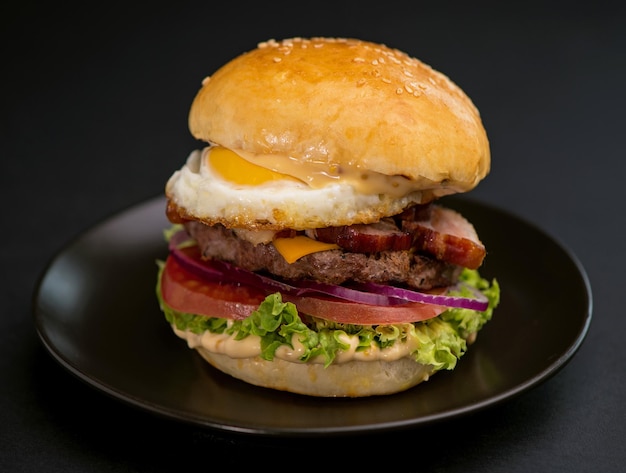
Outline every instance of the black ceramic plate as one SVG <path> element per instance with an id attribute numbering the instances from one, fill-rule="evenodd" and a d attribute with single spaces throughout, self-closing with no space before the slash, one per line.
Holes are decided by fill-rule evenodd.
<path id="1" fill-rule="evenodd" d="M 497 277 L 502 289 L 501 305 L 453 372 L 438 372 L 429 381 L 400 394 L 359 399 L 329 399 L 308 397 L 250 386 L 214 370 L 172 333 L 159 309 L 155 298 L 156 260 L 167 256 L 162 230 L 168 226 L 164 213 L 165 200 L 158 197 L 119 213 L 83 233 L 53 259 L 40 280 L 33 303 L 37 331 L 44 345 L 60 364 L 92 386 L 116 398 L 156 414 L 207 427 L 240 433 L 276 436 L 345 434 L 389 430 L 427 424 L 480 410 L 521 394 L 552 376 L 572 358 L 585 337 L 591 320 L 591 291 L 585 272 L 575 257 L 541 230 L 503 211 L 471 201 L 456 199 L 445 200 L 446 204 L 461 211 L 473 223 L 489 252 L 480 273 L 487 278 Z"/>

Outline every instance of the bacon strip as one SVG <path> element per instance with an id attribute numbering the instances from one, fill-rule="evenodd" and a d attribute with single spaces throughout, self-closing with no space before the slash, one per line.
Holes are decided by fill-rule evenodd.
<path id="1" fill-rule="evenodd" d="M 314 237 L 320 241 L 337 244 L 344 250 L 357 253 L 375 253 L 383 251 L 402 251 L 411 249 L 428 254 L 435 258 L 444 262 L 475 269 L 481 265 L 486 253 L 485 247 L 480 241 L 473 225 L 457 212 L 434 204 L 410 207 L 394 219 L 385 219 L 373 224 L 357 224 L 349 226 L 331 227 L 315 230 Z"/>
<path id="2" fill-rule="evenodd" d="M 335 243 L 345 250 L 360 253 L 376 253 L 382 251 L 400 251 L 410 249 L 412 244 L 412 237 L 410 233 L 400 230 L 393 220 L 387 219 L 371 224 L 356 224 L 348 226 L 330 227 L 315 230 L 315 237 L 320 241 L 330 243 Z"/>
<path id="3" fill-rule="evenodd" d="M 437 205 L 433 205 L 427 220 L 402 220 L 402 229 L 413 235 L 413 246 L 416 250 L 426 252 L 438 259 L 472 269 L 476 269 L 481 265 L 486 254 L 486 249 L 479 239 L 473 225 L 457 212 Z"/>

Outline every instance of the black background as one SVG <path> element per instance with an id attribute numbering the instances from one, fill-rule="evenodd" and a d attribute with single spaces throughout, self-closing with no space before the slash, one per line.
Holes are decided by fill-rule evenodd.
<path id="1" fill-rule="evenodd" d="M 177 471 L 215 467 L 217 463 L 311 470 L 333 468 L 343 459 L 354 469 L 404 469 L 410 471 L 623 471 L 626 460 L 626 398 L 624 276 L 626 225 L 623 182 L 626 171 L 626 10 L 617 2 L 532 3 L 460 2 L 387 2 L 371 5 L 361 2 L 221 2 L 216 7 L 207 2 L 102 3 L 72 8 L 26 1 L 8 1 L 0 6 L 0 86 L 0 188 L 2 203 L 0 373 L 0 471 Z M 32 298 L 38 279 L 54 254 L 86 228 L 125 208 L 162 193 L 165 181 L 197 144 L 187 131 L 187 111 L 202 79 L 230 59 L 268 39 L 294 36 L 346 36 L 376 41 L 402 49 L 446 73 L 468 93 L 480 110 L 492 147 L 492 172 L 470 196 L 515 214 L 539 226 L 575 253 L 586 270 L 593 290 L 594 317 L 587 338 L 573 360 L 547 383 L 501 405 L 463 418 L 401 432 L 332 439 L 273 439 L 233 436 L 152 416 L 116 401 L 82 383 L 58 365 L 39 343 L 32 319 Z"/>

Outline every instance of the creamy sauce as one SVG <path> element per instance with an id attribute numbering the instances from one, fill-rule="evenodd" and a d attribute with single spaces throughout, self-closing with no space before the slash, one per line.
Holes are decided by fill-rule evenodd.
<path id="1" fill-rule="evenodd" d="M 251 334 L 241 340 L 235 340 L 233 335 L 217 334 L 206 331 L 201 334 L 196 334 L 188 330 L 182 331 L 173 326 L 174 333 L 182 339 L 186 340 L 189 347 L 193 349 L 202 347 L 211 352 L 225 355 L 234 358 L 250 358 L 261 354 L 260 337 Z M 392 346 L 382 349 L 372 345 L 368 350 L 356 351 L 358 344 L 358 337 L 344 334 L 341 341 L 348 344 L 350 348 L 338 352 L 334 363 L 343 363 L 351 361 L 394 361 L 407 356 L 418 348 L 418 342 L 416 337 L 412 337 L 403 343 L 397 343 Z M 293 348 L 283 345 L 276 350 L 275 357 L 289 362 L 300 362 L 299 358 L 304 354 L 304 348 L 295 335 L 292 339 Z M 324 363 L 324 359 L 320 357 L 308 361 L 310 363 Z"/>
<path id="2" fill-rule="evenodd" d="M 415 189 L 415 182 L 398 175 L 392 176 L 366 170 L 350 165 L 319 162 L 312 160 L 304 160 L 281 154 L 257 154 L 238 149 L 232 151 L 249 162 L 277 172 L 292 176 L 306 183 L 313 189 L 320 189 L 334 183 L 345 183 L 355 188 L 359 193 L 368 194 L 385 194 L 395 197 L 405 195 Z"/>

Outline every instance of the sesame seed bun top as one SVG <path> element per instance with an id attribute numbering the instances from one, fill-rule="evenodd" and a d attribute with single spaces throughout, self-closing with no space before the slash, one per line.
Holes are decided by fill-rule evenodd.
<path id="1" fill-rule="evenodd" d="M 401 51 L 379 44 L 353 39 L 329 38 L 295 39 L 268 41 L 230 61 L 205 80 L 192 105 L 189 116 L 190 131 L 196 138 L 242 152 L 264 155 L 288 155 L 292 160 L 355 168 L 391 176 L 403 176 L 412 182 L 409 191 L 422 190 L 422 201 L 443 195 L 471 190 L 488 174 L 490 167 L 489 143 L 477 109 L 464 92 L 447 77 Z"/>

